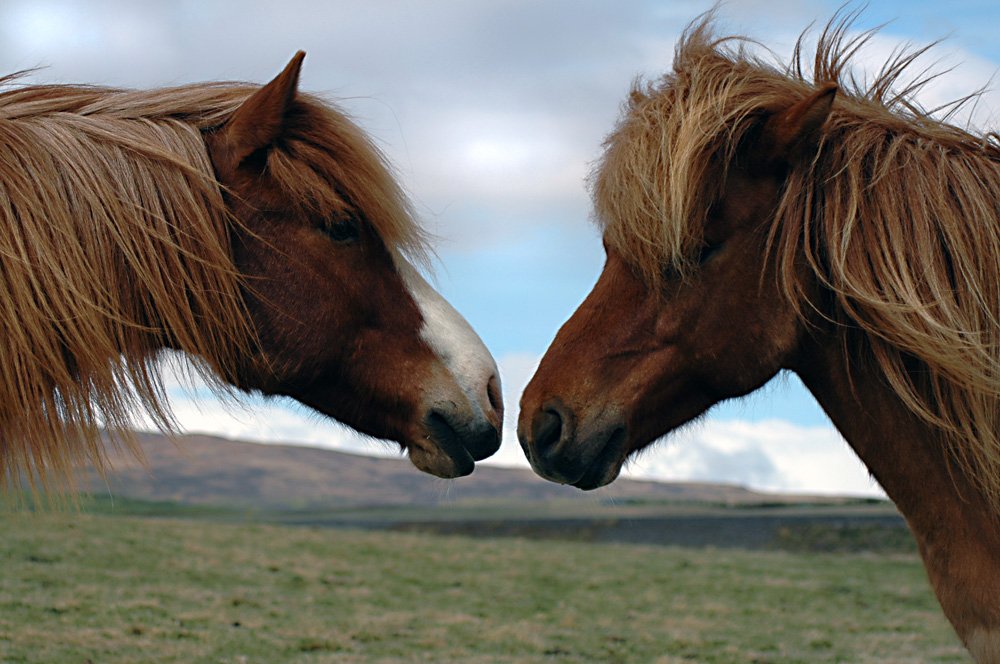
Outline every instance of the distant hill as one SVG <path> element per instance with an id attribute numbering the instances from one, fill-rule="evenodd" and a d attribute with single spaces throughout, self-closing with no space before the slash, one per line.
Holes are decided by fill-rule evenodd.
<path id="1" fill-rule="evenodd" d="M 97 493 L 192 504 L 228 505 L 267 508 L 336 507 L 391 505 L 429 506 L 444 503 L 490 501 L 536 502 L 563 499 L 633 501 L 690 501 L 733 504 L 788 500 L 782 497 L 754 492 L 738 486 L 697 483 L 667 483 L 619 479 L 610 486 L 589 494 L 542 480 L 531 471 L 478 465 L 472 476 L 455 480 L 441 480 L 419 472 L 406 459 L 378 458 L 308 447 L 244 442 L 203 435 L 187 435 L 172 440 L 157 434 L 139 433 L 138 439 L 147 461 L 145 466 L 127 456 L 112 457 L 114 470 L 104 481 L 92 471 L 82 473 L 81 488 Z"/>

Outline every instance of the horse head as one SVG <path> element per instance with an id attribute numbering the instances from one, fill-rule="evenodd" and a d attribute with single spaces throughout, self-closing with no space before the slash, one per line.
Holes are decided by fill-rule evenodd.
<path id="1" fill-rule="evenodd" d="M 374 147 L 355 126 L 337 111 L 296 91 L 303 54 L 299 53 L 279 76 L 246 99 L 223 126 L 205 135 L 209 153 L 233 220 L 231 245 L 252 327 L 253 349 L 229 374 L 238 388 L 288 396 L 367 435 L 400 442 L 417 468 L 441 477 L 463 476 L 499 448 L 502 419 L 501 393 L 495 361 L 471 327 L 423 278 L 404 253 L 419 253 L 419 234 L 402 195 Z"/>
<path id="2" fill-rule="evenodd" d="M 635 91 L 627 115 L 607 143 L 606 153 L 593 181 L 598 218 L 604 229 L 606 265 L 591 293 L 558 333 L 522 397 L 518 436 L 533 469 L 547 479 L 592 490 L 616 479 L 625 461 L 660 437 L 695 418 L 721 400 L 746 394 L 762 385 L 792 360 L 804 326 L 780 286 L 769 233 L 787 171 L 812 155 L 836 94 L 836 85 L 825 86 L 788 105 L 742 112 L 743 132 L 735 147 L 713 140 L 705 147 L 697 179 L 702 191 L 682 191 L 687 183 L 669 181 L 672 173 L 693 167 L 679 155 L 660 155 L 662 122 L 695 123 L 691 117 L 676 118 L 682 107 L 669 85 L 654 96 Z M 655 241 L 665 246 L 662 252 L 649 254 L 647 246 Z M 665 201 L 664 189 L 686 200 Z M 691 127 L 679 126 L 676 132 L 697 134 Z"/>

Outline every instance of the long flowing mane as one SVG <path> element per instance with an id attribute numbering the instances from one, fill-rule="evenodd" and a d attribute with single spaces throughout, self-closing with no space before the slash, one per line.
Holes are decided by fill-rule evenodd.
<path id="1" fill-rule="evenodd" d="M 742 37 L 715 37 L 711 14 L 690 26 L 678 45 L 672 72 L 656 82 L 638 83 L 591 179 L 597 218 L 609 242 L 655 285 L 667 269 L 689 275 L 702 238 L 703 222 L 738 149 L 763 118 L 804 98 L 819 85 L 834 82 L 841 87 L 814 160 L 791 170 L 769 232 L 771 257 L 778 261 L 783 290 L 802 316 L 823 311 L 851 333 L 844 352 L 877 363 L 889 384 L 912 411 L 942 431 L 958 462 L 973 477 L 995 508 L 1000 508 L 1000 199 L 1000 153 L 995 136 L 948 125 L 952 112 L 976 95 L 958 101 L 941 120 L 915 102 L 914 96 L 934 75 L 917 76 L 911 84 L 901 84 L 925 49 L 896 53 L 867 85 L 851 74 L 852 61 L 875 31 L 851 35 L 855 15 L 836 16 L 820 35 L 815 51 L 807 57 L 801 36 L 791 63 L 783 67 Z M 803 251 L 813 278 L 823 285 L 835 306 L 808 301 L 800 274 Z"/>
<path id="2" fill-rule="evenodd" d="M 117 443 L 130 445 L 126 431 L 143 409 L 166 431 L 174 427 L 156 367 L 156 350 L 164 345 L 187 352 L 213 387 L 222 389 L 238 354 L 253 352 L 253 334 L 241 293 L 243 284 L 230 255 L 231 230 L 240 222 L 229 215 L 205 145 L 204 134 L 221 126 L 258 87 L 242 84 L 204 84 L 145 91 L 73 86 L 22 86 L 16 75 L 0 79 L 0 303 L 0 477 L 12 482 L 44 480 L 52 472 L 67 479 L 71 465 L 85 460 L 103 467 L 102 429 L 118 432 Z M 299 94 L 285 141 L 268 155 L 267 169 L 291 201 L 329 216 L 348 207 L 361 211 L 391 250 L 421 254 L 423 240 L 406 201 L 377 150 L 348 118 L 317 98 Z"/>

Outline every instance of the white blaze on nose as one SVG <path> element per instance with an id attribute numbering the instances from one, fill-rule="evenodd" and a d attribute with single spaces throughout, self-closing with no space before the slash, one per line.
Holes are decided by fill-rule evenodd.
<path id="1" fill-rule="evenodd" d="M 435 353 L 450 372 L 478 414 L 488 418 L 486 409 L 491 408 L 487 388 L 490 379 L 499 376 L 495 361 L 483 342 L 470 325 L 419 273 L 410 263 L 401 257 L 396 257 L 397 270 L 421 312 L 424 322 L 420 333 L 421 337 Z M 499 391 L 499 381 L 496 386 Z"/>

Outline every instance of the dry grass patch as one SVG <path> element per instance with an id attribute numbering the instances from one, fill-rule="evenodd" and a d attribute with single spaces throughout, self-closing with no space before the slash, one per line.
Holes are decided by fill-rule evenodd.
<path id="1" fill-rule="evenodd" d="M 937 607 L 915 556 L 829 555 L 693 550 L 514 540 L 492 540 L 67 514 L 0 517 L 5 536 L 0 543 L 0 661 L 15 663 L 86 662 L 390 662 L 741 662 L 966 661 L 965 655 Z"/>

